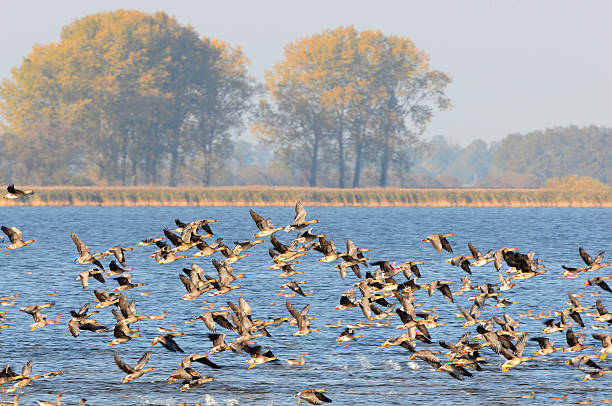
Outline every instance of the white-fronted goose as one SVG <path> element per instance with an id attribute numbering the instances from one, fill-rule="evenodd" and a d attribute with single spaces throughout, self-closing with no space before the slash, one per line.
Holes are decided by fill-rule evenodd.
<path id="1" fill-rule="evenodd" d="M 23 190 L 23 191 L 14 187 L 14 184 L 10 184 L 7 188 L 7 192 L 3 197 L 3 199 L 15 199 L 22 198 L 28 195 L 34 194 L 36 192 L 33 190 Z"/>
<path id="2" fill-rule="evenodd" d="M 7 235 L 11 243 L 11 244 L 5 247 L 6 250 L 21 248 L 36 241 L 34 239 L 23 241 L 22 231 L 17 228 L 13 226 L 11 227 L 1 226 L 1 230 Z"/>
<path id="3" fill-rule="evenodd" d="M 124 251 L 133 251 L 133 248 L 125 248 L 118 245 L 112 247 L 103 253 L 102 254 L 106 256 L 107 255 L 114 255 L 117 261 L 124 267 L 126 266 L 125 257 Z"/>
<path id="4" fill-rule="evenodd" d="M 333 401 L 323 393 L 327 390 L 324 388 L 320 388 L 318 389 L 306 389 L 297 393 L 298 401 L 298 405 L 302 399 L 303 400 L 311 404 L 316 405 L 320 405 L 324 403 L 329 403 Z"/>
<path id="5" fill-rule="evenodd" d="M 295 208 L 295 214 L 294 219 L 292 224 L 285 227 L 285 231 L 288 232 L 305 228 L 309 224 L 319 223 L 319 220 L 316 219 L 308 220 L 305 219 L 307 213 L 301 201 L 297 201 Z"/>
<path id="6" fill-rule="evenodd" d="M 122 381 L 122 385 L 138 378 L 147 372 L 154 370 L 155 368 L 151 367 L 145 368 L 145 366 L 149 361 L 152 355 L 152 351 L 147 351 L 138 361 L 133 367 L 131 367 L 122 361 L 119 357 L 118 352 L 114 352 L 114 359 L 118 367 L 127 374 Z"/>
<path id="7" fill-rule="evenodd" d="M 250 208 L 249 212 L 256 225 L 259 230 L 260 231 L 252 236 L 255 238 L 259 238 L 269 236 L 277 232 L 278 231 L 283 229 L 283 227 L 274 227 L 272 222 L 270 218 L 265 219 L 253 210 Z"/>
<path id="8" fill-rule="evenodd" d="M 453 251 L 450 244 L 446 238 L 447 237 L 454 236 L 454 234 L 450 233 L 446 234 L 432 234 L 421 241 L 424 242 L 430 242 L 434 248 L 439 252 L 442 252 L 442 249 L 452 253 Z"/>
<path id="9" fill-rule="evenodd" d="M 101 253 L 91 254 L 87 245 L 74 233 L 71 233 L 71 237 L 78 251 L 79 255 L 73 262 L 80 264 L 86 264 L 93 263 L 99 268 L 103 269 L 104 268 L 102 264 L 99 260 L 105 256 Z"/>

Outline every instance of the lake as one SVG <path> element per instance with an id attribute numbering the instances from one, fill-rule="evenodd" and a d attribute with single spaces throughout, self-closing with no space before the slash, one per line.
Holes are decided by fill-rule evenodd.
<path id="1" fill-rule="evenodd" d="M 277 277 L 278 271 L 270 270 L 269 239 L 247 251 L 251 255 L 233 264 L 236 272 L 247 276 L 234 282 L 244 287 L 214 298 L 206 293 L 193 302 L 180 299 L 186 292 L 178 276 L 183 268 L 197 262 L 211 277 L 217 275 L 210 258 L 191 257 L 160 266 L 150 257 L 156 246 L 139 247 L 125 254 L 133 281 L 146 284 L 125 292 L 129 300 L 135 300 L 139 315 L 167 312 L 165 320 L 144 320 L 134 324 L 143 335 L 125 344 L 109 347 L 115 320 L 109 307 L 92 317 L 110 329 L 105 335 L 84 331 L 75 339 L 66 329 L 71 312 L 94 300 L 93 289 L 113 289 L 118 285 L 108 276 L 104 285 L 90 278 L 89 288 L 83 289 L 76 277 L 90 266 L 72 263 L 78 254 L 69 234 L 75 233 L 96 253 L 117 245 L 131 247 L 144 238 L 162 236 L 163 227 L 174 228 L 175 217 L 184 221 L 215 218 L 212 229 L 231 249 L 234 241 L 252 240 L 257 229 L 245 207 L 23 207 L 2 207 L 0 224 L 21 228 L 24 239 L 36 239 L 35 243 L 20 249 L 0 252 L 0 297 L 21 293 L 14 306 L 0 306 L 11 328 L 0 329 L 0 361 L 19 372 L 26 361 L 33 359 L 33 375 L 62 369 L 62 376 L 35 380 L 24 389 L 23 405 L 40 400 L 55 400 L 56 392 L 64 393 L 63 404 L 75 404 L 84 397 L 88 404 L 140 405 L 145 404 L 168 405 L 200 403 L 210 405 L 296 405 L 296 393 L 307 388 L 327 388 L 327 396 L 337 405 L 474 404 L 552 404 L 565 393 L 569 402 L 610 399 L 612 374 L 582 383 L 584 372 L 563 363 L 577 354 L 559 352 L 528 361 L 504 373 L 499 369 L 504 360 L 488 348 L 481 353 L 490 360 L 464 381 L 459 381 L 419 360 L 409 361 L 410 352 L 400 347 L 380 348 L 385 339 L 403 334 L 396 314 L 388 327 L 371 327 L 354 330 L 363 337 L 350 342 L 346 349 L 335 341 L 343 329 L 325 327 L 342 319 L 342 325 L 365 319 L 360 309 L 334 310 L 343 292 L 359 280 L 350 270 L 343 281 L 332 263 L 316 262 L 323 254 L 311 250 L 295 268 L 306 272 L 289 278 Z M 433 233 L 455 233 L 449 240 L 456 255 L 469 255 L 468 241 L 484 251 L 515 246 L 522 254 L 533 250 L 549 272 L 524 281 L 501 295 L 519 303 L 502 309 L 493 307 L 494 299 L 488 299 L 482 318 L 507 313 L 520 322 L 518 330 L 528 332 L 530 337 L 542 336 L 543 320 L 518 316 L 525 313 L 568 308 L 568 292 L 586 294 L 581 298 L 583 306 L 594 306 L 598 293 L 607 309 L 612 310 L 612 294 L 584 283 L 589 277 L 610 275 L 612 266 L 572 279 L 563 278 L 561 265 L 584 266 L 577 249 L 582 245 L 592 257 L 605 250 L 605 262 L 610 262 L 612 210 L 591 208 L 412 208 L 308 207 L 307 219 L 320 219 L 313 229 L 334 240 L 339 251 L 345 251 L 345 238 L 350 238 L 360 247 L 372 249 L 365 254 L 373 261 L 422 260 L 420 284 L 438 279 L 457 281 L 451 288 L 457 292 L 465 272 L 445 262 L 452 254 L 439 253 L 421 239 Z M 256 340 L 280 359 L 278 364 L 269 363 L 247 370 L 247 356 L 227 351 L 210 357 L 223 368 L 216 371 L 197 363 L 192 366 L 204 375 L 214 376 L 215 380 L 196 389 L 180 392 L 180 383 L 167 384 L 167 378 L 184 356 L 150 344 L 160 328 L 173 324 L 186 335 L 175 338 L 186 353 L 207 353 L 211 346 L 203 322 L 183 323 L 206 310 L 199 308 L 213 302 L 216 309 L 243 296 L 251 305 L 254 318 L 289 317 L 279 286 L 291 280 L 306 280 L 302 288 L 312 296 L 288 298 L 298 311 L 310 303 L 311 326 L 322 330 L 298 338 L 292 335 L 298 328 L 285 323 L 268 327 L 271 336 Z M 418 342 L 417 349 L 440 349 L 439 340 L 456 342 L 467 330 L 476 335 L 475 327 L 461 329 L 464 319 L 456 316 L 457 308 L 436 292 L 431 298 L 424 289 L 415 292 L 415 300 L 429 310 L 434 306 L 445 325 L 431 330 L 433 345 Z M 120 384 L 125 375 L 112 360 L 115 349 L 126 363 L 132 366 L 145 351 L 154 351 L 149 363 L 155 370 L 128 384 Z M 25 305 L 55 302 L 55 306 L 42 311 L 50 319 L 61 318 L 61 323 L 30 331 L 32 316 L 17 310 Z M 280 227 L 292 223 L 293 207 L 254 207 L 257 212 Z M 482 267 L 472 267 L 472 285 L 500 282 L 492 263 Z M 581 353 L 596 354 L 602 346 L 590 334 L 609 330 L 593 330 L 594 318 L 581 313 L 587 328 L 585 342 L 598 345 Z M 289 366 L 284 360 L 299 358 L 300 353 L 307 353 L 305 366 Z M 564 331 L 546 335 L 559 346 L 566 346 Z M 471 292 L 455 296 L 455 302 L 469 309 Z M 275 236 L 287 245 L 296 234 L 280 231 Z M 523 355 L 533 355 L 539 346 L 530 340 Z M 610 358 L 594 361 L 605 368 L 612 368 Z M 12 400 L 12 394 L 1 393 L 0 400 Z M 238 334 L 219 328 L 230 339 Z M 534 390 L 536 399 L 521 398 Z M 102 261 L 106 267 L 111 256 Z"/>

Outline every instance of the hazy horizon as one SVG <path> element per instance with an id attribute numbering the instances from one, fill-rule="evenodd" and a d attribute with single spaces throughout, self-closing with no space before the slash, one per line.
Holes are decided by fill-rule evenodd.
<path id="1" fill-rule="evenodd" d="M 437 134 L 464 145 L 477 137 L 491 143 L 511 133 L 524 133 L 556 126 L 587 125 L 612 126 L 608 98 L 612 91 L 612 76 L 609 72 L 612 62 L 612 26 L 608 21 L 612 11 L 612 3 L 604 1 L 581 3 L 566 1 L 519 1 L 507 2 L 485 1 L 380 1 L 375 4 L 364 0 L 325 2 L 317 0 L 302 4 L 279 0 L 258 2 L 232 1 L 222 3 L 177 1 L 171 4 L 157 0 L 112 0 L 102 3 L 62 0 L 57 2 L 14 2 L 4 5 L 0 22 L 3 56 L 0 66 L 0 79 L 10 78 L 10 68 L 18 66 L 36 43 L 48 43 L 59 40 L 62 27 L 86 15 L 123 8 L 148 12 L 163 11 L 173 16 L 183 25 L 191 25 L 202 36 L 218 38 L 241 48 L 251 61 L 250 72 L 261 82 L 266 71 L 283 58 L 283 47 L 288 43 L 340 26 L 354 25 L 358 29 L 381 30 L 384 34 L 408 37 L 430 57 L 431 68 L 447 72 L 454 79 L 447 90 L 455 108 L 435 115 L 426 133 L 427 139 Z"/>

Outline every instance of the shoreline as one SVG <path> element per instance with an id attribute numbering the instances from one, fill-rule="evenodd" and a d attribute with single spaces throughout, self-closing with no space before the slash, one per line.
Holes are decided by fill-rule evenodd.
<path id="1" fill-rule="evenodd" d="M 179 207 L 194 206 L 293 206 L 298 199 L 308 206 L 353 207 L 541 207 L 608 208 L 612 207 L 612 189 L 596 191 L 568 191 L 548 189 L 487 189 L 479 188 L 441 189 L 369 188 L 348 189 L 326 188 L 252 186 L 236 187 L 151 187 L 147 186 L 129 187 L 104 187 L 18 186 L 24 189 L 34 189 L 36 193 L 20 200 L 0 199 L 0 206 L 175 206 Z"/>

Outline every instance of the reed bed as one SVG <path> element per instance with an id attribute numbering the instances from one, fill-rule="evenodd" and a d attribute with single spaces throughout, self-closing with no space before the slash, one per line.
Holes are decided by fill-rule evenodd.
<path id="1" fill-rule="evenodd" d="M 298 200 L 309 206 L 388 206 L 411 207 L 425 206 L 436 207 L 612 207 L 612 188 L 594 191 L 566 191 L 554 189 L 429 189 L 373 188 L 345 189 L 327 188 L 250 186 L 244 187 L 93 187 L 46 187 L 26 186 L 35 190 L 35 194 L 23 199 L 16 200 L 4 199 L 0 200 L 2 206 L 22 205 L 39 206 L 292 206 Z"/>

